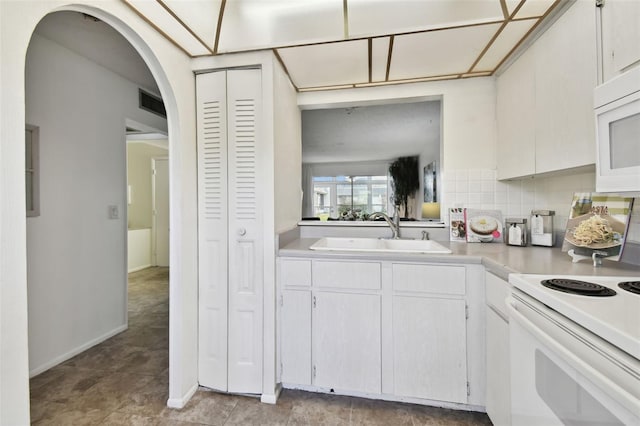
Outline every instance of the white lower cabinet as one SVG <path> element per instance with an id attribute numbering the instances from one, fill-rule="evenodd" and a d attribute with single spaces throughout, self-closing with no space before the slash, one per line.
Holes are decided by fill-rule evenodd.
<path id="1" fill-rule="evenodd" d="M 467 399 L 466 337 L 465 300 L 430 298 L 410 296 L 393 296 L 393 327 L 394 387 L 396 395 L 461 403 L 465 403 Z"/>
<path id="2" fill-rule="evenodd" d="M 484 405 L 484 351 L 483 340 L 476 337 L 484 330 L 483 288 L 482 266 L 444 265 L 374 261 L 279 258 L 279 283 L 282 300 L 279 318 L 280 323 L 281 381 L 285 387 L 300 387 L 351 394 L 378 395 L 382 398 L 418 402 L 423 400 L 480 407 Z M 469 382 L 476 393 L 469 396 Z"/>
<path id="3" fill-rule="evenodd" d="M 355 294 L 320 291 L 313 296 L 313 323 L 312 327 L 313 343 L 313 384 L 318 387 L 377 394 L 381 393 L 381 377 L 380 373 L 381 357 L 381 297 L 375 294 Z"/>
<path id="4" fill-rule="evenodd" d="M 311 290 L 283 290 L 282 295 L 281 327 L 282 339 L 281 348 L 282 376 L 282 382 L 289 383 L 295 383 L 303 385 L 312 385 L 312 358 L 311 325 L 312 319 Z"/>

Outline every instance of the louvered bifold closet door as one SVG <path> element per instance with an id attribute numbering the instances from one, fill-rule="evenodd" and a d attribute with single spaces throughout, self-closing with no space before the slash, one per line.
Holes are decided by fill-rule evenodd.
<path id="1" fill-rule="evenodd" d="M 259 172 L 261 111 L 261 71 L 257 69 L 229 70 L 227 74 L 229 190 L 229 335 L 228 344 L 229 368 L 228 388 L 230 392 L 249 393 L 262 393 L 262 367 L 263 345 L 262 339 L 263 311 L 263 244 L 260 188 L 264 181 Z"/>
<path id="2" fill-rule="evenodd" d="M 226 71 L 198 75 L 196 79 L 198 180 L 198 267 L 199 287 L 198 330 L 199 334 L 198 379 L 201 385 L 227 392 L 228 380 L 227 336 L 228 324 L 228 197 L 226 78 Z"/>

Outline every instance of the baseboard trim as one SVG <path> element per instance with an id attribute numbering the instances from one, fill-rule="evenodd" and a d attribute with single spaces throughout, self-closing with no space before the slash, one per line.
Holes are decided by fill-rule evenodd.
<path id="1" fill-rule="evenodd" d="M 86 343 L 73 349 L 72 350 L 49 361 L 29 371 L 29 377 L 31 378 L 38 375 L 63 362 L 68 360 L 98 344 L 128 329 L 128 324 L 124 324 Z"/>
<path id="2" fill-rule="evenodd" d="M 128 273 L 136 272 L 138 271 L 152 267 L 152 265 L 151 264 L 148 264 L 139 266 L 129 269 L 128 268 Z"/>
<path id="3" fill-rule="evenodd" d="M 486 407 L 477 405 L 433 400 L 410 397 L 406 397 L 383 394 L 372 394 L 354 391 L 345 391 L 313 386 L 290 384 L 284 382 L 281 386 L 285 389 L 291 389 L 300 390 L 308 392 L 347 396 L 369 399 L 408 403 L 456 410 L 480 412 L 486 412 Z"/>
<path id="4" fill-rule="evenodd" d="M 274 394 L 262 394 L 260 398 L 260 399 L 262 403 L 271 404 L 275 405 L 281 393 L 282 389 L 282 385 L 278 384 L 276 387 Z"/>
<path id="5" fill-rule="evenodd" d="M 182 409 L 189 401 L 198 389 L 198 385 L 197 383 L 186 392 L 186 394 L 179 398 L 169 398 L 167 401 L 167 407 L 175 409 Z"/>

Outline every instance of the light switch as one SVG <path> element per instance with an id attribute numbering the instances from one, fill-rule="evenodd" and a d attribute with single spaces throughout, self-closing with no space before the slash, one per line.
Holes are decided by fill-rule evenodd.
<path id="1" fill-rule="evenodd" d="M 118 219 L 119 217 L 119 210 L 117 205 L 109 205 L 108 207 L 109 215 L 109 219 Z"/>

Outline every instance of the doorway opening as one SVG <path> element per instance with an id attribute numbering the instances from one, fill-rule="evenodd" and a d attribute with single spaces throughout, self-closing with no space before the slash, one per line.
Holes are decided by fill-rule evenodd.
<path id="1" fill-rule="evenodd" d="M 140 107 L 138 97 L 140 88 L 160 96 L 160 90 L 144 60 L 121 34 L 98 18 L 79 12 L 53 12 L 43 18 L 33 34 L 27 54 L 25 73 L 26 122 L 39 128 L 39 215 L 27 219 L 27 250 L 29 325 L 29 365 L 31 380 L 32 422 L 40 416 L 55 419 L 80 398 L 91 402 L 86 408 L 106 412 L 143 387 L 155 389 L 154 397 L 165 407 L 168 395 L 168 294 L 168 215 L 169 195 L 165 193 L 166 213 L 165 257 L 161 268 L 137 271 L 128 286 L 128 234 L 127 147 L 123 123 L 131 119 L 166 135 L 163 158 L 168 159 L 167 119 Z M 168 190 L 168 165 L 165 186 Z"/>

